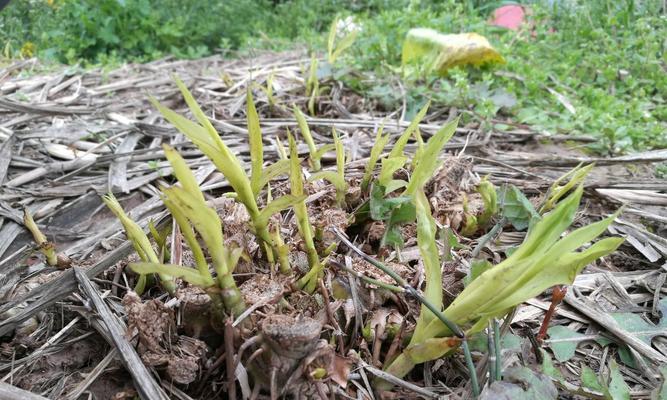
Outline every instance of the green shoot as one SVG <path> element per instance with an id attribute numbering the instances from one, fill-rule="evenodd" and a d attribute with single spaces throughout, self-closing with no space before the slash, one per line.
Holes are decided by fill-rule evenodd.
<path id="1" fill-rule="evenodd" d="M 328 55 L 327 59 L 330 64 L 334 64 L 338 57 L 353 44 L 358 33 L 358 29 L 349 29 L 340 40 L 337 44 L 336 39 L 338 35 L 338 25 L 341 20 L 337 16 L 334 20 L 331 25 L 328 37 L 327 46 L 328 51 L 327 54 Z"/>
<path id="2" fill-rule="evenodd" d="M 276 147 L 280 160 L 288 160 L 287 152 L 282 142 L 279 137 L 276 136 L 275 139 Z"/>
<path id="3" fill-rule="evenodd" d="M 178 152 L 164 144 L 163 149 L 181 186 L 176 186 L 162 189 L 165 204 L 178 224 L 185 240 L 193 253 L 197 269 L 184 268 L 172 269 L 181 277 L 192 284 L 200 286 L 206 289 L 215 285 L 215 281 L 210 272 L 202 250 L 193 231 L 196 231 L 206 245 L 216 272 L 218 285 L 222 290 L 219 296 L 228 312 L 238 315 L 246 309 L 240 293 L 232 277 L 233 270 L 241 254 L 241 249 L 229 249 L 224 246 L 224 241 L 221 222 L 215 210 L 207 204 L 194 175 Z M 152 262 L 143 264 L 136 268 L 132 264 L 134 271 L 171 271 L 172 267 Z"/>
<path id="4" fill-rule="evenodd" d="M 397 140 L 392 149 L 387 157 L 382 159 L 380 172 L 378 178 L 378 182 L 385 190 L 386 195 L 400 188 L 407 186 L 406 182 L 402 180 L 393 180 L 394 173 L 403 167 L 409 159 L 404 154 L 404 150 L 410 137 L 415 133 L 418 128 L 419 124 L 426 114 L 430 105 L 429 101 L 417 114 L 406 129 Z M 382 149 L 375 149 L 377 153 L 381 153 Z M 417 162 L 413 162 L 413 167 L 416 167 Z M 422 143 L 420 152 L 423 153 Z M 384 143 L 377 144 L 379 146 Z"/>
<path id="5" fill-rule="evenodd" d="M 493 217 L 499 212 L 499 207 L 497 199 L 497 194 L 495 186 L 485 177 L 479 184 L 477 187 L 477 192 L 481 195 L 483 203 L 483 211 L 478 215 L 472 215 L 468 209 L 468 200 L 464 193 L 463 200 L 464 226 L 460 233 L 464 236 L 471 236 L 488 225 Z"/>
<path id="6" fill-rule="evenodd" d="M 384 125 L 384 120 L 378 129 L 374 143 L 370 153 L 368 161 L 366 165 L 364 174 L 361 183 L 361 190 L 366 193 L 368 190 L 372 175 L 376 165 L 381 155 L 389 141 L 390 135 L 383 135 Z"/>
<path id="7" fill-rule="evenodd" d="M 266 83 L 266 87 L 259 87 L 265 92 L 270 107 L 274 107 L 279 104 L 278 103 L 278 102 L 274 95 L 273 90 L 273 81 L 275 77 L 275 70 L 272 70 L 272 71 L 267 78 Z"/>
<path id="8" fill-rule="evenodd" d="M 257 197 L 262 188 L 261 183 L 262 183 L 263 157 L 263 144 L 259 118 L 254 102 L 250 87 L 248 87 L 246 96 L 247 114 L 247 124 L 249 136 L 249 140 L 251 159 L 251 184 L 253 195 Z"/>
<path id="9" fill-rule="evenodd" d="M 306 80 L 306 95 L 309 99 L 308 104 L 308 109 L 311 115 L 315 115 L 315 101 L 319 94 L 319 80 L 317 76 L 318 66 L 318 59 L 313 56 L 311 60 L 309 74 Z"/>
<path id="10" fill-rule="evenodd" d="M 389 244 L 400 248 L 403 244 L 403 239 L 400 230 L 400 225 L 415 220 L 415 210 L 411 200 L 415 192 L 421 190 L 427 182 L 433 175 L 442 162 L 439 156 L 444 146 L 452 138 L 458 123 L 458 119 L 445 124 L 422 148 L 422 157 L 418 163 L 414 163 L 414 169 L 409 182 L 393 179 L 394 172 L 404 166 L 407 158 L 401 155 L 402 151 L 393 157 L 390 155 L 382 160 L 382 167 L 377 182 L 373 187 L 370 198 L 370 205 L 371 217 L 376 220 L 384 220 L 386 224 L 386 229 L 381 242 L 382 246 Z M 404 186 L 406 187 L 402 195 L 398 197 L 385 199 L 384 196 Z M 424 113 L 426 108 L 422 109 Z M 412 132 L 410 127 L 408 131 Z"/>
<path id="11" fill-rule="evenodd" d="M 298 156 L 296 143 L 292 135 L 288 132 L 291 167 L 290 179 L 291 191 L 292 196 L 301 199 L 293 207 L 297 222 L 299 232 L 303 240 L 309 263 L 310 271 L 298 281 L 298 286 L 311 294 L 316 288 L 318 279 L 320 279 L 323 272 L 323 269 L 314 243 L 312 226 L 309 220 L 307 208 L 305 202 L 303 183 L 303 177 L 300 162 Z"/>
<path id="12" fill-rule="evenodd" d="M 462 195 L 462 204 L 464 220 L 463 227 L 461 230 L 460 234 L 467 237 L 471 236 L 477 232 L 479 228 L 477 217 L 470 212 L 469 207 L 469 202 L 468 198 L 464 192 Z"/>
<path id="13" fill-rule="evenodd" d="M 422 189 L 429 179 L 431 179 L 436 170 L 443 163 L 439 156 L 447 142 L 451 139 L 455 132 L 458 124 L 458 118 L 449 122 L 431 137 L 424 147 L 419 161 L 415 167 L 405 192 L 408 195 L 414 195 L 418 189 Z"/>
<path id="14" fill-rule="evenodd" d="M 559 200 L 576 186 L 583 182 L 588 174 L 594 166 L 594 164 L 583 166 L 580 163 L 579 165 L 554 181 L 547 193 L 546 199 L 539 211 L 540 214 L 550 211 Z M 561 182 L 565 181 L 566 179 L 567 183 L 561 186 Z"/>
<path id="15" fill-rule="evenodd" d="M 290 273 L 291 269 L 289 261 L 289 246 L 285 244 L 281 234 L 279 225 L 276 225 L 274 230 L 272 234 L 278 251 L 278 261 L 280 268 L 280 272 L 286 275 Z"/>
<path id="16" fill-rule="evenodd" d="M 155 263 L 159 263 L 159 259 L 154 250 L 147 236 L 138 224 L 131 219 L 124 211 L 120 204 L 112 193 L 110 193 L 102 198 L 106 205 L 120 221 L 124 228 L 128 240 L 130 240 L 141 260 L 145 262 Z M 173 277 L 166 273 L 160 273 L 159 276 L 163 287 L 169 294 L 174 295 L 176 287 Z M 135 290 L 138 294 L 142 294 L 144 290 L 146 282 L 146 275 L 141 273 Z"/>
<path id="17" fill-rule="evenodd" d="M 334 145 L 325 145 L 317 149 L 305 116 L 298 108 L 294 107 L 293 109 L 295 117 L 302 135 L 309 149 L 310 159 L 311 165 L 314 171 L 321 171 L 321 157 L 327 152 L 334 149 Z"/>
<path id="18" fill-rule="evenodd" d="M 345 200 L 345 195 L 348 189 L 348 184 L 345 179 L 344 173 L 345 163 L 345 152 L 343 144 L 334 128 L 333 130 L 334 144 L 336 152 L 337 166 L 336 172 L 330 171 L 321 171 L 314 174 L 308 179 L 311 181 L 322 179 L 326 179 L 334 185 L 336 189 L 336 202 L 339 207 L 343 207 Z"/>
<path id="19" fill-rule="evenodd" d="M 422 108 L 412 120 L 408 127 L 406 129 L 401 135 L 394 145 L 389 155 L 389 158 L 400 156 L 404 155 L 404 150 L 407 143 L 410 138 L 418 128 L 421 122 L 425 116 L 430 106 L 430 100 Z"/>
<path id="20" fill-rule="evenodd" d="M 381 159 L 381 169 L 376 182 L 383 188 L 386 195 L 400 188 L 407 186 L 407 182 L 403 180 L 394 180 L 393 177 L 396 171 L 403 167 L 407 161 L 407 157 L 403 156 L 398 156 L 394 157 L 389 157 Z"/>
<path id="21" fill-rule="evenodd" d="M 424 297 L 431 303 L 440 306 L 443 304 L 442 285 L 442 272 L 438 249 L 436 243 L 436 223 L 430 212 L 430 205 L 423 191 L 419 190 L 413 197 L 416 210 L 417 226 L 417 237 L 419 250 L 423 260 L 424 266 L 426 287 L 425 285 Z M 414 333 L 410 342 L 410 344 L 418 343 L 424 340 L 423 333 L 430 322 L 437 317 L 422 304 L 421 310 Z"/>
<path id="22" fill-rule="evenodd" d="M 169 121 L 182 133 L 192 141 L 213 163 L 229 182 L 234 191 L 238 200 L 245 206 L 252 221 L 254 233 L 260 240 L 268 261 L 273 263 L 278 253 L 268 228 L 269 217 L 274 213 L 288 207 L 298 200 L 289 196 L 275 200 L 267 205 L 263 211 L 259 209 L 256 199 L 255 189 L 261 190 L 263 183 L 268 182 L 270 176 L 265 173 L 260 175 L 259 168 L 260 164 L 255 161 L 252 166 L 255 173 L 253 177 L 255 185 L 248 178 L 242 164 L 221 139 L 218 133 L 181 80 L 176 79 L 176 83 L 198 124 L 165 107 L 155 100 L 151 99 L 152 103 L 161 113 Z M 254 114 L 251 95 L 248 103 L 249 129 L 254 144 L 251 148 L 253 160 L 262 160 L 261 134 L 258 127 L 259 123 L 255 120 L 256 112 Z M 287 164 L 283 163 L 275 167 L 278 171 L 282 171 Z"/>
<path id="23" fill-rule="evenodd" d="M 48 265 L 53 266 L 58 266 L 58 258 L 56 252 L 55 245 L 47 240 L 46 236 L 40 230 L 27 208 L 24 211 L 24 215 L 23 219 L 24 225 L 31 233 L 35 242 L 38 246 L 40 251 L 46 258 Z"/>
<path id="24" fill-rule="evenodd" d="M 481 195 L 483 201 L 484 207 L 482 214 L 477 217 L 477 221 L 480 226 L 484 227 L 488 225 L 493 217 L 499 212 L 499 207 L 497 199 L 497 192 L 495 186 L 489 180 L 487 175 L 480 183 L 477 188 L 478 193 Z"/>
<path id="25" fill-rule="evenodd" d="M 591 262 L 612 252 L 623 242 L 623 238 L 613 237 L 602 239 L 582 251 L 575 251 L 602 234 L 614 219 L 616 215 L 573 231 L 568 235 L 560 237 L 571 224 L 578 208 L 583 190 L 581 184 L 577 189 L 534 225 L 522 245 L 509 257 L 498 265 L 486 270 L 473 280 L 443 313 L 446 319 L 459 326 L 466 326 L 466 336 L 484 330 L 491 319 L 504 316 L 510 309 L 523 302 L 538 295 L 550 287 L 557 285 L 571 284 L 584 267 Z M 438 358 L 458 347 L 461 341 L 451 336 L 457 334 L 439 319 L 431 319 L 427 326 L 419 328 L 417 339 L 411 342 L 401 355 L 392 362 L 387 371 L 398 377 L 404 376 L 417 364 Z M 424 260 L 431 256 L 426 244 L 420 243 L 419 247 Z"/>

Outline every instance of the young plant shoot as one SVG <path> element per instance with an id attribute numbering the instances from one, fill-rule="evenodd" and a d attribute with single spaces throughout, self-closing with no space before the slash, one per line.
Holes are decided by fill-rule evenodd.
<path id="1" fill-rule="evenodd" d="M 233 270 L 237 263 L 242 252 L 240 248 L 230 249 L 225 246 L 220 219 L 215 209 L 207 205 L 204 197 L 198 185 L 195 177 L 181 156 L 171 147 L 164 145 L 164 152 L 172 167 L 175 175 L 180 185 L 162 189 L 164 203 L 170 211 L 192 253 L 197 269 L 173 265 L 166 265 L 154 262 L 130 264 L 132 269 L 141 273 L 157 272 L 162 273 L 169 273 L 204 289 L 211 289 L 216 283 L 220 290 L 209 291 L 215 307 L 221 310 L 220 303 L 221 299 L 226 311 L 236 316 L 240 315 L 245 309 L 241 294 L 236 285 L 232 275 Z M 217 276 L 215 281 L 211 274 L 202 249 L 199 244 L 194 232 L 199 234 L 206 246 Z"/>
<path id="2" fill-rule="evenodd" d="M 314 174 L 309 178 L 309 181 L 314 181 L 320 179 L 325 179 L 332 183 L 336 189 L 336 202 L 339 207 L 343 207 L 345 202 L 345 195 L 348 189 L 348 184 L 345 179 L 344 171 L 345 165 L 345 152 L 343 144 L 334 127 L 333 131 L 334 143 L 336 154 L 336 171 L 321 171 Z"/>
<path id="3" fill-rule="evenodd" d="M 485 271 L 470 283 L 443 313 L 447 319 L 464 328 L 467 335 L 482 331 L 492 318 L 503 317 L 510 309 L 556 285 L 571 284 L 584 267 L 593 261 L 612 252 L 623 242 L 623 238 L 611 237 L 602 239 L 582 251 L 577 250 L 603 233 L 615 218 L 615 215 L 575 230 L 561 237 L 573 222 L 583 191 L 581 185 L 532 227 L 523 243 L 512 255 L 502 262 Z M 455 349 L 462 342 L 453 336 L 454 332 L 438 319 L 420 317 L 416 335 L 405 350 L 386 368 L 387 372 L 402 378 L 417 364 L 436 359 Z M 433 258 L 428 243 L 422 243 L 428 237 L 424 234 L 418 237 L 420 251 L 425 261 Z"/>
<path id="4" fill-rule="evenodd" d="M 152 246 L 147 236 L 140 226 L 129 217 L 124 211 L 122 207 L 112 193 L 103 197 L 103 201 L 120 221 L 124 228 L 127 238 L 131 242 L 137 253 L 142 261 L 152 263 L 159 263 L 159 259 Z M 162 270 L 159 274 L 162 287 L 171 295 L 174 295 L 176 287 L 173 277 Z M 140 275 L 135 290 L 138 294 L 142 294 L 145 288 L 146 282 L 146 273 L 139 272 Z"/>
<path id="5" fill-rule="evenodd" d="M 309 160 L 314 171 L 317 172 L 321 170 L 321 159 L 325 153 L 334 149 L 334 144 L 327 144 L 322 146 L 318 149 L 316 146 L 305 116 L 297 107 L 294 107 L 293 111 L 302 135 L 309 149 L 309 153 L 310 157 Z"/>
<path id="6" fill-rule="evenodd" d="M 35 242 L 42 253 L 46 258 L 47 264 L 51 266 L 58 266 L 58 258 L 56 252 L 55 245 L 47 240 L 46 236 L 41 231 L 37 225 L 27 207 L 24 211 L 24 215 L 23 219 L 24 225 L 31 233 Z"/>
<path id="7" fill-rule="evenodd" d="M 323 273 L 323 268 L 314 243 L 312 226 L 309 220 L 307 208 L 305 202 L 303 183 L 303 178 L 300 161 L 298 156 L 296 143 L 292 135 L 288 132 L 289 147 L 291 166 L 290 181 L 292 196 L 302 199 L 293 206 L 297 222 L 298 230 L 304 242 L 304 246 L 306 251 L 310 268 L 309 272 L 298 281 L 298 286 L 311 294 L 315 289 L 318 281 Z"/>
<path id="8" fill-rule="evenodd" d="M 298 199 L 288 195 L 274 200 L 261 210 L 257 203 L 257 194 L 270 179 L 284 171 L 287 163 L 280 161 L 262 171 L 263 149 L 258 117 L 249 91 L 247 97 L 247 111 L 248 123 L 251 146 L 251 159 L 254 160 L 251 169 L 251 179 L 248 178 L 242 164 L 221 139 L 218 133 L 181 80 L 175 79 L 177 84 L 197 123 L 190 120 L 165 107 L 152 98 L 152 102 L 162 115 L 195 144 L 213 163 L 229 182 L 236 194 L 237 198 L 245 207 L 251 219 L 253 231 L 260 241 L 263 250 L 269 262 L 273 263 L 278 257 L 278 251 L 268 227 L 270 218 L 273 214 L 294 204 Z"/>

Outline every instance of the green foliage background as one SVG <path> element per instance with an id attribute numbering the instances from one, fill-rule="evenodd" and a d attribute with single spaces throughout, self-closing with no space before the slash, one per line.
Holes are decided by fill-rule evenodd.
<path id="1" fill-rule="evenodd" d="M 514 128 L 505 121 L 527 125 L 546 134 L 590 135 L 601 139 L 589 149 L 608 154 L 667 146 L 667 17 L 662 0 L 531 0 L 533 27 L 518 34 L 487 25 L 489 14 L 499 5 L 513 3 L 509 1 L 401 0 L 237 0 L 231 1 L 159 0 L 13 0 L 0 14 L 0 40 L 5 56 L 16 57 L 36 55 L 43 59 L 69 63 L 114 65 L 127 61 L 148 61 L 170 54 L 180 58 L 196 58 L 217 52 L 268 49 L 278 50 L 302 46 L 321 53 L 325 51 L 326 32 L 335 16 L 353 16 L 362 29 L 356 41 L 339 62 L 338 71 L 356 70 L 375 73 L 375 80 L 357 79 L 354 74 L 340 74 L 349 86 L 391 111 L 401 106 L 405 94 L 410 118 L 429 98 L 434 104 L 455 106 L 464 112 L 463 122 L 478 121 L 487 129 L 502 131 Z M 509 62 L 493 70 L 456 69 L 444 78 L 421 76 L 402 76 L 400 61 L 401 46 L 407 30 L 416 27 L 429 27 L 445 33 L 476 32 L 487 36 Z M 573 115 L 547 88 L 562 94 L 576 111 Z"/>

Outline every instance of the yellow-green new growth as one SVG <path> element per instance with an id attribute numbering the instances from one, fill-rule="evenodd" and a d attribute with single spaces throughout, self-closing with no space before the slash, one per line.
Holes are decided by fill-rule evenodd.
<path id="1" fill-rule="evenodd" d="M 594 166 L 594 164 L 590 164 L 585 166 L 581 163 L 576 167 L 554 181 L 547 193 L 545 202 L 539 210 L 540 214 L 550 211 L 558 201 L 572 189 L 583 182 L 588 174 Z M 561 183 L 566 180 L 568 181 L 561 187 Z"/>
<path id="2" fill-rule="evenodd" d="M 232 277 L 232 273 L 242 252 L 242 249 L 228 249 L 224 244 L 224 240 L 220 218 L 215 210 L 207 204 L 194 175 L 178 152 L 164 144 L 163 149 L 181 186 L 174 186 L 162 189 L 164 202 L 172 214 L 193 254 L 197 269 L 185 268 L 177 266 L 152 263 L 132 264 L 131 267 L 136 271 L 170 272 L 184 279 L 192 284 L 208 289 L 216 284 L 210 272 L 202 249 L 194 233 L 195 230 L 205 243 L 212 260 L 213 266 L 216 272 L 218 285 L 222 290 L 220 294 L 211 298 L 221 298 L 226 310 L 235 315 L 240 315 L 245 308 L 241 295 Z"/>
<path id="3" fill-rule="evenodd" d="M 310 161 L 311 161 L 313 170 L 317 172 L 321 170 L 321 159 L 324 154 L 334 148 L 332 144 L 322 145 L 319 150 L 316 146 L 312 135 L 305 116 L 297 107 L 293 107 L 293 112 L 302 135 L 309 149 Z"/>
<path id="4" fill-rule="evenodd" d="M 38 246 L 40 251 L 46 258 L 47 263 L 51 266 L 57 266 L 58 262 L 58 258 L 56 252 L 55 245 L 47 240 L 46 236 L 40 230 L 27 208 L 24 211 L 24 215 L 23 219 L 24 225 L 31 233 L 35 242 Z"/>
<path id="5" fill-rule="evenodd" d="M 146 234 L 137 223 L 127 216 L 122 207 L 113 194 L 110 193 L 102 198 L 106 205 L 120 221 L 124 228 L 127 238 L 132 244 L 140 258 L 143 262 L 159 263 L 159 259 L 154 250 Z M 158 274 L 160 278 L 162 287 L 170 294 L 174 295 L 176 287 L 173 277 L 163 272 Z M 139 294 L 143 293 L 146 282 L 146 275 L 140 272 L 140 277 L 134 290 Z"/>
<path id="6" fill-rule="evenodd" d="M 290 181 L 292 195 L 302 199 L 293 206 L 299 232 L 304 242 L 310 268 L 309 272 L 298 281 L 298 286 L 311 294 L 315 290 L 317 283 L 323 272 L 321 262 L 314 243 L 312 227 L 309 220 L 307 208 L 305 202 L 302 171 L 298 156 L 296 143 L 293 137 L 288 130 L 288 136 L 291 166 Z"/>
<path id="7" fill-rule="evenodd" d="M 447 319 L 465 328 L 468 335 L 484 330 L 491 318 L 502 317 L 513 307 L 540 294 L 548 288 L 557 285 L 571 284 L 584 267 L 593 261 L 614 251 L 622 242 L 623 238 L 613 237 L 602 239 L 582 251 L 575 251 L 602 234 L 614 219 L 616 215 L 578 229 L 565 236 L 560 237 L 572 223 L 584 189 L 580 185 L 575 191 L 562 201 L 530 230 L 523 244 L 507 259 L 484 272 L 467 286 L 464 290 L 443 313 Z M 417 337 L 386 370 L 399 378 L 408 373 L 416 364 L 439 358 L 458 346 L 459 342 L 451 337 L 453 333 L 438 319 L 431 318 L 425 327 L 418 326 Z M 419 247 L 423 258 L 432 257 L 428 244 L 420 243 Z"/>
<path id="8" fill-rule="evenodd" d="M 308 104 L 308 109 L 311 115 L 315 115 L 315 101 L 319 94 L 319 81 L 317 76 L 318 64 L 318 60 L 314 55 L 311 59 L 310 69 L 308 76 L 306 80 L 306 97 L 309 97 Z"/>
<path id="9" fill-rule="evenodd" d="M 176 83 L 198 124 L 163 106 L 153 98 L 151 101 L 161 114 L 198 147 L 213 163 L 229 182 L 236 194 L 237 199 L 244 205 L 252 221 L 252 227 L 256 236 L 260 239 L 264 251 L 269 262 L 273 263 L 277 256 L 277 249 L 268 227 L 268 222 L 271 215 L 293 204 L 297 199 L 287 196 L 276 200 L 267 205 L 266 209 L 260 210 L 257 203 L 256 194 L 273 177 L 285 171 L 288 164 L 284 162 L 279 162 L 261 171 L 261 164 L 255 160 L 263 160 L 261 137 L 258 118 L 250 92 L 248 96 L 248 123 L 251 140 L 251 159 L 254 160 L 251 173 L 252 181 L 247 176 L 242 164 L 221 139 L 218 133 L 201 109 L 183 82 L 176 78 Z"/>
<path id="10" fill-rule="evenodd" d="M 344 171 L 345 165 L 345 152 L 343 144 L 334 128 L 333 130 L 334 144 L 336 152 L 336 158 L 337 162 L 336 167 L 336 172 L 330 171 L 321 171 L 313 174 L 309 179 L 309 181 L 314 181 L 320 179 L 325 179 L 332 183 L 336 189 L 336 202 L 339 207 L 343 207 L 345 200 L 345 195 L 347 192 L 349 186 L 345 179 Z"/>
<path id="11" fill-rule="evenodd" d="M 385 194 L 388 194 L 400 188 L 407 186 L 407 182 L 400 180 L 394 180 L 393 176 L 395 172 L 404 167 L 409 158 L 404 153 L 405 147 L 410 137 L 414 135 L 418 129 L 419 124 L 426 114 L 430 105 L 429 101 L 418 113 L 413 119 L 409 125 L 393 145 L 392 149 L 387 157 L 381 159 L 381 167 L 378 179 L 379 185 L 385 188 Z M 423 157 L 424 150 L 422 142 L 419 151 Z M 374 150 L 379 154 L 382 150 L 374 146 Z M 383 149 L 386 143 L 383 139 L 381 144 Z M 415 159 L 412 164 L 416 168 L 417 163 Z"/>
<path id="12" fill-rule="evenodd" d="M 380 126 L 379 126 L 374 143 L 371 149 L 367 164 L 366 165 L 363 177 L 361 183 L 361 189 L 363 192 L 367 192 L 375 167 L 381 155 L 390 139 L 390 134 L 384 135 L 383 134 L 385 120 Z"/>

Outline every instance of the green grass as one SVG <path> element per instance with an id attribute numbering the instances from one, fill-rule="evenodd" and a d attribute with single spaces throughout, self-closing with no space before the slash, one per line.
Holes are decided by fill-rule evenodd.
<path id="1" fill-rule="evenodd" d="M 595 1 L 571 0 L 537 1 L 532 5 L 534 28 L 517 33 L 489 26 L 486 22 L 494 7 L 507 1 L 330 0 L 319 2 L 303 0 L 270 1 L 256 0 L 189 2 L 147 0 L 55 1 L 13 0 L 0 15 L 0 41 L 6 55 L 17 57 L 35 54 L 41 58 L 71 63 L 115 64 L 126 61 L 147 61 L 169 54 L 184 58 L 198 57 L 225 50 L 276 49 L 305 46 L 323 55 L 326 50 L 326 37 L 331 21 L 337 16 L 354 15 L 362 29 L 355 42 L 337 61 L 339 70 L 350 68 L 375 74 L 373 80 L 358 79 L 350 75 L 342 77 L 348 85 L 365 95 L 373 97 L 388 110 L 394 111 L 403 104 L 398 84 L 404 89 L 408 106 L 407 117 L 412 117 L 430 98 L 435 106 L 455 106 L 464 111 L 463 122 L 478 121 L 484 128 L 499 131 L 513 129 L 506 122 L 528 124 L 534 129 L 549 134 L 591 135 L 600 139 L 588 149 L 605 154 L 667 147 L 667 39 L 667 19 L 660 0 L 603 0 Z M 415 27 L 429 27 L 445 33 L 476 32 L 485 35 L 507 60 L 507 64 L 493 69 L 455 69 L 446 78 L 402 78 L 400 64 L 401 45 L 408 30 Z M 562 95 L 575 111 L 573 115 L 549 89 Z"/>
<path id="2" fill-rule="evenodd" d="M 416 5 L 402 10 L 387 10 L 364 21 L 362 33 L 353 49 L 350 64 L 356 69 L 377 71 L 377 76 L 388 76 L 386 71 L 394 71 L 387 80 L 347 83 L 375 97 L 390 110 L 400 107 L 402 100 L 397 82 L 400 66 L 401 45 L 407 31 L 414 27 L 428 27 L 447 33 L 474 31 L 485 35 L 507 60 L 507 64 L 491 70 L 456 69 L 451 71 L 448 77 L 404 79 L 401 83 L 405 89 L 409 115 L 414 115 L 429 97 L 437 105 L 454 105 L 465 111 L 464 122 L 474 119 L 482 122 L 487 129 L 506 130 L 510 127 L 492 120 L 509 118 L 512 122 L 529 124 L 536 130 L 551 134 L 565 133 L 596 136 L 601 140 L 590 148 L 606 154 L 651 148 L 667 147 L 667 59 L 665 55 L 667 44 L 667 19 L 658 1 L 643 2 L 640 8 L 631 0 L 612 2 L 592 2 L 565 9 L 550 8 L 539 4 L 533 5 L 535 29 L 518 34 L 486 25 L 487 15 L 450 2 L 433 7 Z M 575 109 L 573 115 L 547 88 L 562 94 Z"/>

